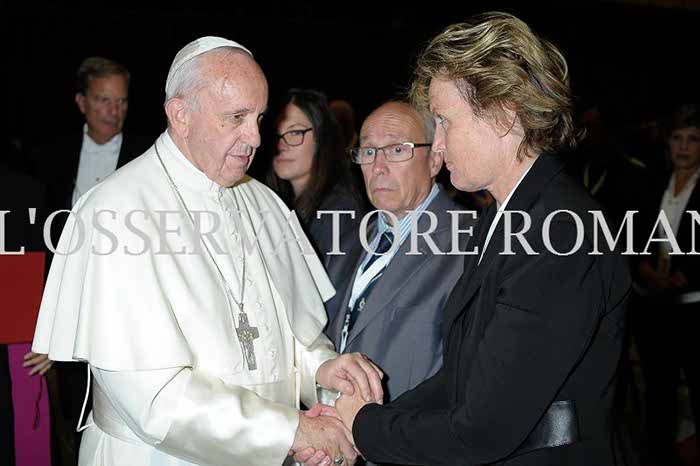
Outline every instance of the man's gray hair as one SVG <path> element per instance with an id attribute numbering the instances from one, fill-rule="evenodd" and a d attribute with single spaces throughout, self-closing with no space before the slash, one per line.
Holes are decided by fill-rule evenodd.
<path id="1" fill-rule="evenodd" d="M 434 139 L 435 135 L 436 127 L 436 123 L 434 118 L 431 114 L 426 111 L 421 111 L 416 109 L 421 118 L 423 122 L 425 133 L 425 141 L 420 142 L 432 143 Z"/>

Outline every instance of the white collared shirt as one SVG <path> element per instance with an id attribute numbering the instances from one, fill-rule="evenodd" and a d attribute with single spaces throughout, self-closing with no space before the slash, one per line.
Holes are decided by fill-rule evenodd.
<path id="1" fill-rule="evenodd" d="M 412 216 L 408 214 L 401 218 L 395 228 L 391 225 L 383 215 L 379 215 L 377 225 L 377 230 L 373 240 L 369 245 L 371 251 L 375 251 L 384 232 L 391 229 L 395 232 L 399 232 L 399 239 L 394 238 L 392 248 L 386 253 L 375 261 L 377 271 L 381 271 L 389 264 L 400 248 L 403 243 L 410 235 L 412 224 Z M 415 217 L 419 218 L 420 216 L 440 192 L 440 188 L 438 184 L 434 183 L 428 195 L 415 210 Z M 364 268 L 374 254 L 368 253 L 362 261 L 355 274 L 354 285 L 358 283 L 362 274 L 371 274 L 373 278 L 378 272 L 372 273 Z M 371 280 L 370 278 L 361 286 L 353 286 L 353 290 L 349 302 L 348 306 L 353 307 L 357 298 L 364 290 Z"/>
<path id="2" fill-rule="evenodd" d="M 662 198 L 661 209 L 666 215 L 675 237 L 677 238 L 681 221 L 684 214 L 690 197 L 700 177 L 700 169 L 697 169 L 687 182 L 681 191 L 676 195 L 674 194 L 676 181 L 676 176 L 675 171 L 671 176 L 667 187 Z M 681 293 L 677 298 L 679 302 L 686 304 L 700 302 L 700 292 L 694 291 L 695 292 Z M 670 265 L 671 258 L 670 253 L 672 249 L 669 242 L 662 242 L 660 245 L 660 259 Z M 657 236 L 661 238 L 666 238 L 665 231 L 660 223 L 657 229 Z"/>
<path id="3" fill-rule="evenodd" d="M 662 198 L 661 209 L 666 215 L 675 237 L 678 235 L 678 230 L 689 199 L 700 176 L 700 169 L 697 169 L 687 182 L 681 191 L 676 195 L 674 194 L 676 181 L 676 176 L 675 171 L 671 176 L 667 187 Z M 661 245 L 661 253 L 665 255 L 669 254 L 671 250 L 670 244 L 664 241 Z M 665 231 L 660 223 L 656 233 L 661 237 L 665 237 Z"/>
<path id="4" fill-rule="evenodd" d="M 359 297 L 372 282 L 380 276 L 396 254 L 403 243 L 410 235 L 413 224 L 412 216 L 407 213 L 396 225 L 392 225 L 383 215 L 379 215 L 375 237 L 369 246 L 371 251 L 376 251 L 381 237 L 387 230 L 392 229 L 394 233 L 398 232 L 398 238 L 394 238 L 391 249 L 385 253 L 374 262 L 372 266 L 365 270 L 366 265 L 374 254 L 367 253 L 355 272 L 351 293 L 346 311 L 346 320 L 343 328 L 339 352 L 343 353 L 346 348 L 349 331 L 349 318 L 348 309 L 352 309 Z M 428 195 L 415 210 L 415 218 L 419 218 L 439 193 L 441 188 L 438 184 L 434 183 Z"/>
<path id="5" fill-rule="evenodd" d="M 116 170 L 123 137 L 121 132 L 104 144 L 97 144 L 88 134 L 88 127 L 85 123 L 83 130 L 83 138 L 78 169 L 75 181 L 75 185 L 72 198 L 72 205 L 74 207 L 80 197 Z"/>

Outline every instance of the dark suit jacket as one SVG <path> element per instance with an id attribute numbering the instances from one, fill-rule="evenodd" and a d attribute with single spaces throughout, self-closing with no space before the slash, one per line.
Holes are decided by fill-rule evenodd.
<path id="1" fill-rule="evenodd" d="M 700 251 L 700 236 L 696 235 L 696 241 L 693 245 L 693 221 L 689 211 L 700 212 L 700 182 L 694 187 L 684 211 L 676 236 L 679 248 L 685 255 L 671 255 L 671 273 L 678 271 L 682 273 L 688 281 L 688 286 L 680 292 L 700 291 L 700 256 L 686 254 L 692 250 Z M 648 195 L 645 199 L 639 215 L 641 222 L 635 224 L 635 251 L 640 252 L 645 248 L 659 215 L 664 194 L 670 180 L 671 174 L 666 172 L 665 176 L 658 177 L 659 182 L 647 191 Z M 640 260 L 647 261 L 656 269 L 658 263 L 660 242 L 652 242 L 649 248 L 650 256 L 636 256 L 636 267 Z M 658 239 L 658 234 L 654 233 L 654 237 Z"/>
<path id="2" fill-rule="evenodd" d="M 5 216 L 4 221 L 5 230 L 0 233 L 4 234 L 5 246 L 5 251 L 18 251 L 22 246 L 27 251 L 40 252 L 44 250 L 43 243 L 43 221 L 42 212 L 46 212 L 47 199 L 45 186 L 35 178 L 16 171 L 0 163 L 0 210 L 9 211 Z M 34 223 L 30 223 L 29 212 L 30 208 L 36 209 L 36 215 Z"/>
<path id="3" fill-rule="evenodd" d="M 368 297 L 366 305 L 349 335 L 346 352 L 361 352 L 374 361 L 385 373 L 385 395 L 387 400 L 392 400 L 435 374 L 442 364 L 442 338 L 443 306 L 463 270 L 465 255 L 434 255 L 424 240 L 418 236 L 417 248 L 421 255 L 407 255 L 411 248 L 410 236 L 404 242 L 394 256 Z M 339 349 L 342 330 L 356 272 L 367 254 L 359 240 L 358 231 L 343 237 L 340 249 L 348 254 L 344 256 L 332 256 L 327 271 L 338 293 L 327 303 L 329 323 L 326 333 Z M 452 250 L 452 216 L 447 212 L 463 210 L 441 190 L 426 209 L 437 216 L 437 228 L 430 236 L 441 253 Z M 431 219 L 424 213 L 418 220 L 418 233 L 428 231 Z M 466 230 L 475 223 L 474 217 L 460 214 L 460 230 Z M 465 251 L 469 234 L 461 234 L 460 239 L 460 250 Z"/>
<path id="4" fill-rule="evenodd" d="M 351 231 L 356 235 L 360 223 L 366 211 L 359 198 L 354 195 L 350 190 L 341 186 L 337 186 L 325 197 L 316 211 L 355 211 L 355 217 L 353 220 L 349 214 L 344 214 L 339 216 L 338 226 L 340 235 L 347 234 Z M 307 231 L 322 262 L 326 265 L 330 259 L 327 253 L 332 250 L 333 242 L 333 218 L 331 214 L 323 214 L 320 219 L 314 215 L 306 224 Z"/>
<path id="5" fill-rule="evenodd" d="M 47 215 L 55 211 L 65 209 L 70 210 L 79 166 L 81 148 L 84 134 L 82 130 L 47 145 L 37 147 L 30 152 L 28 171 L 46 186 L 49 202 Z M 124 132 L 117 165 L 117 169 L 139 156 L 148 149 L 152 142 L 139 136 Z M 58 215 L 52 223 L 52 235 L 54 246 L 57 243 L 67 218 L 65 215 Z"/>
<path id="6" fill-rule="evenodd" d="M 609 419 L 616 369 L 622 348 L 624 312 L 630 287 L 629 271 L 623 258 L 614 252 L 591 256 L 592 218 L 587 211 L 600 208 L 562 169 L 562 163 L 550 156 L 540 156 L 507 205 L 509 211 L 519 210 L 529 213 L 533 225 L 524 236 L 539 256 L 526 255 L 518 240 L 513 240 L 514 255 L 501 254 L 504 248 L 503 221 L 498 223 L 481 263 L 477 266 L 478 255 L 467 260 L 464 272 L 446 304 L 444 364 L 438 374 L 389 405 L 369 404 L 359 411 L 352 430 L 359 449 L 370 461 L 409 464 L 458 465 L 478 464 L 596 466 L 613 464 Z M 572 401 L 576 407 L 580 440 L 570 445 L 518 453 L 554 401 Z M 569 209 L 580 216 L 585 237 L 581 249 L 569 256 L 559 256 L 547 251 L 542 238 L 542 225 L 547 214 L 560 209 Z M 558 215 L 549 227 L 551 243 L 558 251 L 567 251 L 576 243 L 576 226 L 569 215 Z M 481 247 L 496 209 L 492 204 L 475 230 L 474 242 Z M 514 215 L 513 231 L 520 231 L 523 225 L 520 215 Z"/>

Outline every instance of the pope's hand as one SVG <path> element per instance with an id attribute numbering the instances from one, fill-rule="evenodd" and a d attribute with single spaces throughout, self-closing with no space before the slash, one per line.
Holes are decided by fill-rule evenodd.
<path id="1" fill-rule="evenodd" d="M 381 370 L 363 355 L 359 353 L 349 353 L 325 362 L 319 367 L 316 378 L 321 387 L 342 392 L 347 395 L 353 395 L 355 391 L 353 384 L 359 387 L 361 396 L 367 401 L 373 401 L 381 404 L 383 399 L 383 391 L 381 381 L 383 374 Z"/>
<path id="2" fill-rule="evenodd" d="M 350 439 L 350 434 L 341 421 L 332 416 L 320 415 L 313 417 L 301 414 L 299 418 L 299 423 L 291 450 L 296 453 L 295 458 L 298 462 L 302 458 L 308 461 L 313 461 L 318 465 L 330 466 L 334 458 L 344 458 L 343 466 L 353 466 L 357 458 L 357 454 Z"/>
<path id="3" fill-rule="evenodd" d="M 290 455 L 294 455 L 294 459 L 299 463 L 303 463 L 307 466 L 329 466 L 332 462 L 331 456 L 320 450 L 318 452 L 314 447 L 310 447 L 298 452 L 290 451 Z M 317 417 L 321 415 L 334 417 L 335 419 L 342 420 L 337 412 L 333 407 L 318 403 L 310 409 L 301 413 L 305 416 L 312 418 Z"/>

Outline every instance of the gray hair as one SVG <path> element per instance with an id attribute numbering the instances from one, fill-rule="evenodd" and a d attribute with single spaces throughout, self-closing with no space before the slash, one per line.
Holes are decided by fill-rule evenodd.
<path id="1" fill-rule="evenodd" d="M 235 53 L 249 53 L 239 48 L 228 46 L 221 46 L 196 56 L 182 64 L 173 74 L 167 85 L 165 101 L 175 98 L 182 98 L 191 110 L 199 110 L 198 93 L 208 86 L 211 78 L 204 73 L 202 65 L 207 56 L 213 56 L 214 54 Z"/>
<path id="2" fill-rule="evenodd" d="M 416 109 L 423 123 L 425 134 L 426 141 L 423 141 L 432 144 L 434 140 L 436 129 L 436 123 L 434 118 L 431 114 L 426 111 L 418 110 Z"/>

